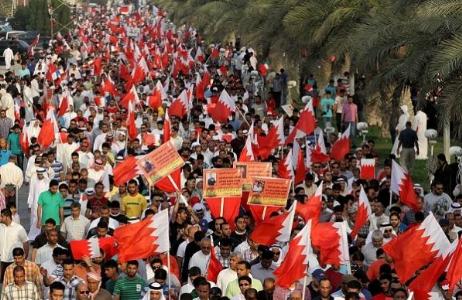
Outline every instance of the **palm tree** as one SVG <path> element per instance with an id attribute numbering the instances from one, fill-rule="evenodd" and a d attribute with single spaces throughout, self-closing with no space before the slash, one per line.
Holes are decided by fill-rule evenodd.
<path id="1" fill-rule="evenodd" d="M 366 75 L 366 95 L 379 95 L 383 104 L 392 109 L 397 108 L 402 93 L 411 86 L 420 87 L 422 99 L 429 93 L 442 89 L 443 93 L 437 93 L 442 112 L 453 121 L 457 121 L 457 133 L 462 134 L 462 124 L 459 120 L 462 110 L 462 13 L 462 1 L 458 0 L 269 0 L 209 0 L 156 0 L 155 2 L 173 13 L 174 22 L 193 24 L 212 41 L 220 41 L 233 35 L 241 37 L 243 43 L 256 48 L 261 60 L 285 55 L 288 64 L 295 66 L 302 66 L 301 70 L 314 70 L 319 65 L 326 62 L 328 57 L 334 56 L 338 59 L 332 65 L 335 71 L 343 67 L 346 62 L 351 62 L 351 69 Z M 309 54 L 305 57 L 300 55 L 302 48 Z"/>

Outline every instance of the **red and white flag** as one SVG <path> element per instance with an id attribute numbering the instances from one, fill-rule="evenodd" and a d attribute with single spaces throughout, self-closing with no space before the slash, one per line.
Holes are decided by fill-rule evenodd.
<path id="1" fill-rule="evenodd" d="M 296 213 L 303 218 L 306 222 L 311 219 L 314 227 L 318 223 L 322 208 L 322 199 L 323 183 L 321 182 L 318 187 L 314 195 L 308 200 L 304 203 L 298 202 L 296 209 Z"/>
<path id="2" fill-rule="evenodd" d="M 130 180 L 136 177 L 138 173 L 137 165 L 137 161 L 136 157 L 132 156 L 128 156 L 121 162 L 116 165 L 113 170 L 114 182 L 114 186 L 119 186 L 125 184 Z"/>
<path id="3" fill-rule="evenodd" d="M 197 61 L 201 63 L 204 63 L 205 61 L 205 56 L 201 48 L 202 47 L 197 47 L 196 53 L 195 56 L 195 61 Z"/>
<path id="4" fill-rule="evenodd" d="M 166 94 L 160 81 L 157 81 L 156 85 L 153 92 L 152 91 L 152 95 L 148 96 L 147 100 L 148 104 L 151 108 L 156 109 L 162 106 L 162 102 L 167 99 L 167 94 Z"/>
<path id="5" fill-rule="evenodd" d="M 280 146 L 284 145 L 285 140 L 284 131 L 284 123 L 283 125 L 284 118 L 282 117 L 276 121 L 272 121 L 272 126 L 269 130 L 267 136 L 258 136 L 258 141 L 259 147 L 258 152 L 258 156 L 263 159 L 267 159 L 274 149 Z"/>
<path id="6" fill-rule="evenodd" d="M 20 144 L 22 151 L 26 154 L 30 153 L 29 152 L 30 144 L 29 145 L 29 140 L 28 136 L 27 131 L 24 127 L 23 130 L 20 135 Z"/>
<path id="7" fill-rule="evenodd" d="M 171 116 L 175 116 L 181 119 L 182 118 L 189 112 L 189 104 L 187 91 L 188 90 L 184 89 L 183 90 L 177 98 L 173 100 L 169 108 L 169 112 Z"/>
<path id="8" fill-rule="evenodd" d="M 330 156 L 333 159 L 339 161 L 344 159 L 346 154 L 350 153 L 350 124 L 347 129 L 342 134 L 339 138 L 333 145 L 331 149 Z"/>
<path id="9" fill-rule="evenodd" d="M 117 90 L 114 83 L 113 82 L 108 76 L 103 82 L 101 88 L 101 90 L 102 94 L 106 93 L 106 92 L 113 96 L 113 97 L 117 95 Z"/>
<path id="10" fill-rule="evenodd" d="M 218 281 L 217 280 L 218 275 L 223 268 L 222 264 L 221 263 L 217 257 L 215 252 L 215 248 L 212 242 L 211 252 L 210 253 L 210 258 L 207 267 L 207 280 L 214 282 Z"/>
<path id="11" fill-rule="evenodd" d="M 205 99 L 204 92 L 205 94 L 205 90 L 210 83 L 211 78 L 209 72 L 206 70 L 205 70 L 201 79 L 200 74 L 197 74 L 196 76 L 195 93 L 196 99 L 201 100 Z"/>
<path id="12" fill-rule="evenodd" d="M 236 107 L 234 99 L 227 93 L 225 88 L 220 95 L 216 103 L 208 103 L 207 109 L 210 116 L 215 122 L 222 122 L 222 123 L 227 121 L 231 115 L 231 113 L 236 111 Z"/>
<path id="13" fill-rule="evenodd" d="M 128 93 L 121 99 L 119 103 L 120 105 L 121 106 L 127 109 L 128 109 L 129 105 L 129 103 L 137 104 L 141 102 L 140 101 L 138 94 L 134 85 L 130 88 L 130 89 Z"/>
<path id="14" fill-rule="evenodd" d="M 130 86 L 133 86 L 138 84 L 142 82 L 145 78 L 149 71 L 146 62 L 143 57 L 141 59 L 136 65 L 132 72 L 131 76 L 131 80 L 127 83 L 129 87 Z"/>
<path id="15" fill-rule="evenodd" d="M 44 149 L 45 149 L 51 146 L 55 140 L 57 132 L 58 134 L 58 131 L 59 133 L 56 119 L 54 115 L 54 110 L 52 106 L 51 109 L 48 111 L 46 119 L 44 120 L 38 136 L 37 139 L 38 144 Z"/>
<path id="16" fill-rule="evenodd" d="M 170 173 L 169 175 L 165 176 L 157 182 L 156 181 L 155 187 L 159 190 L 163 192 L 169 193 L 180 192 L 181 182 L 181 168 L 179 168 Z"/>
<path id="17" fill-rule="evenodd" d="M 290 149 L 289 152 L 285 158 L 280 160 L 278 163 L 278 173 L 279 177 L 287 179 L 291 179 L 294 178 L 293 162 L 292 160 L 293 156 L 292 149 Z"/>
<path id="18" fill-rule="evenodd" d="M 171 122 L 169 116 L 169 112 L 167 108 L 165 115 L 163 125 L 163 143 L 167 142 L 170 140 L 171 134 Z"/>
<path id="19" fill-rule="evenodd" d="M 63 95 L 63 96 L 59 98 L 61 98 L 61 101 L 59 107 L 58 113 L 58 117 L 62 117 L 69 109 L 69 100 L 67 95 Z"/>
<path id="20" fill-rule="evenodd" d="M 360 230 L 367 222 L 371 216 L 372 214 L 371 206 L 367 196 L 364 190 L 363 186 L 361 186 L 359 197 L 357 213 L 356 214 L 356 219 L 351 234 L 352 239 L 354 239 Z"/>
<path id="21" fill-rule="evenodd" d="M 421 224 L 415 226 L 410 228 L 403 233 L 399 235 L 383 246 L 385 253 L 393 259 L 395 269 L 401 283 L 403 284 L 413 276 L 417 270 L 430 263 L 438 257 L 442 257 L 450 246 L 450 243 L 435 217 L 430 213 Z"/>
<path id="22" fill-rule="evenodd" d="M 449 284 L 449 290 L 453 292 L 456 286 L 462 279 L 462 239 L 459 238 L 456 248 L 450 261 L 447 270 L 446 278 Z"/>
<path id="23" fill-rule="evenodd" d="M 429 266 L 425 269 L 419 272 L 418 276 L 408 285 L 409 289 L 414 292 L 414 299 L 425 300 L 431 300 L 431 291 L 437 282 L 440 277 L 447 268 L 453 256 L 453 254 L 457 247 L 457 241 L 454 241 L 451 245 L 449 249 L 441 256 L 437 256 Z"/>
<path id="24" fill-rule="evenodd" d="M 305 161 L 303 153 L 297 140 L 293 144 L 293 156 L 292 160 L 294 165 L 293 164 L 294 176 L 294 184 L 297 185 L 302 182 L 304 181 L 307 170 L 305 165 Z"/>
<path id="25" fill-rule="evenodd" d="M 143 259 L 151 256 L 155 254 L 163 253 L 169 251 L 170 246 L 169 239 L 169 222 L 168 209 L 164 209 L 153 216 L 151 216 L 140 222 L 119 227 L 114 231 L 114 236 L 119 246 L 119 253 L 118 257 L 121 262 L 126 262 L 130 260 Z"/>
<path id="26" fill-rule="evenodd" d="M 102 256 L 101 255 L 99 243 L 99 242 L 98 238 L 91 238 L 87 240 L 74 240 L 69 243 L 72 254 L 72 257 L 76 260 L 80 260 L 84 257 L 93 258 Z"/>
<path id="27" fill-rule="evenodd" d="M 134 104 L 131 102 L 129 102 L 128 109 L 128 113 L 127 126 L 128 136 L 130 139 L 134 139 L 137 137 L 138 133 L 136 126 L 135 120 L 136 118 L 134 108 Z"/>
<path id="28" fill-rule="evenodd" d="M 100 57 L 96 58 L 95 59 L 93 62 L 93 67 L 94 73 L 96 76 L 100 76 L 102 72 L 102 58 Z"/>
<path id="29" fill-rule="evenodd" d="M 318 133 L 318 139 L 317 139 L 315 147 L 311 151 L 311 162 L 314 163 L 326 163 L 330 161 L 330 158 L 327 152 L 324 140 L 324 137 L 322 132 L 321 131 L 319 135 Z"/>
<path id="30" fill-rule="evenodd" d="M 370 159 L 363 158 L 360 162 L 360 179 L 369 180 L 375 179 L 375 168 L 376 160 L 374 159 Z"/>
<path id="31" fill-rule="evenodd" d="M 290 235 L 292 230 L 294 217 L 297 204 L 297 201 L 294 202 L 288 211 L 276 216 L 272 217 L 265 218 L 262 222 L 255 227 L 250 236 L 252 240 L 258 244 L 270 246 L 278 242 L 284 243 L 290 241 Z"/>
<path id="32" fill-rule="evenodd" d="M 409 207 L 415 211 L 419 211 L 421 209 L 421 205 L 419 203 L 418 197 L 414 189 L 414 184 L 410 175 L 404 168 L 402 168 L 394 159 L 392 163 L 391 180 L 391 184 L 390 188 L 392 192 L 398 195 L 401 203 Z"/>
<path id="33" fill-rule="evenodd" d="M 348 255 L 344 251 L 343 235 L 343 231 L 338 227 L 337 223 L 327 222 L 321 222 L 313 225 L 311 239 L 313 248 L 318 250 L 319 254 L 318 260 L 321 265 L 326 265 L 328 264 L 339 267 Z"/>
<path id="34" fill-rule="evenodd" d="M 302 138 L 314 132 L 316 125 L 316 121 L 312 103 L 312 101 L 309 101 L 304 108 L 300 113 L 299 119 L 295 126 L 287 138 L 285 144 L 293 143 L 296 138 Z"/>
<path id="35" fill-rule="evenodd" d="M 123 5 L 119 7 L 118 8 L 118 12 L 119 14 L 128 15 L 130 12 L 130 6 L 128 5 Z"/>
<path id="36" fill-rule="evenodd" d="M 239 157 L 239 161 L 242 162 L 254 161 L 255 157 L 253 149 L 254 131 L 254 127 L 253 122 L 248 131 L 248 133 L 244 147 L 241 152 Z"/>
<path id="37" fill-rule="evenodd" d="M 285 288 L 290 288 L 292 284 L 307 275 L 309 256 L 313 254 L 313 251 L 311 247 L 311 229 L 312 225 L 310 219 L 300 232 L 290 241 L 287 254 L 281 264 L 274 272 L 276 279 L 276 285 Z"/>

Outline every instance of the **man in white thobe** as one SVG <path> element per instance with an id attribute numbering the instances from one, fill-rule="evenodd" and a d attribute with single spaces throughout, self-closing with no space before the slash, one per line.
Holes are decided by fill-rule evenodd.
<path id="1" fill-rule="evenodd" d="M 6 185 L 11 184 L 15 186 L 18 190 L 20 189 L 23 183 L 23 171 L 15 164 L 16 160 L 16 156 L 10 156 L 8 163 L 0 167 L 0 188 L 4 188 Z"/>
<path id="2" fill-rule="evenodd" d="M 79 163 L 82 169 L 83 168 L 87 168 L 91 167 L 94 163 L 94 155 L 89 149 L 89 144 L 88 140 L 82 140 L 80 144 L 80 150 L 77 152 L 79 156 Z"/>
<path id="3" fill-rule="evenodd" d="M 71 169 L 72 161 L 71 155 L 74 152 L 79 148 L 79 143 L 78 145 L 75 141 L 74 143 L 74 137 L 70 134 L 67 138 L 67 143 L 59 143 L 57 146 L 57 160 L 63 163 L 64 173 L 68 173 L 66 172 Z"/>
<path id="4" fill-rule="evenodd" d="M 5 66 L 8 71 L 11 67 L 11 63 L 14 57 L 14 53 L 12 49 L 9 47 L 8 47 L 4 50 L 3 54 L 5 61 Z"/>
<path id="5" fill-rule="evenodd" d="M 0 104 L 1 108 L 6 110 L 6 116 L 12 120 L 13 123 L 15 121 L 14 106 L 14 101 L 12 95 L 5 90 L 6 89 L 1 89 L 0 92 Z"/>
<path id="6" fill-rule="evenodd" d="M 419 153 L 416 158 L 416 159 L 421 160 L 426 160 L 428 157 L 428 141 L 426 135 L 425 137 L 425 133 L 427 129 L 427 115 L 422 110 L 418 110 L 414 118 L 413 128 L 416 132 L 417 133 L 419 149 Z"/>
<path id="7" fill-rule="evenodd" d="M 188 269 L 195 266 L 200 268 L 202 274 L 207 274 L 208 264 L 210 260 L 211 244 L 211 240 L 207 238 L 205 238 L 201 240 L 200 244 L 201 250 L 195 253 L 190 259 Z"/>
<path id="8" fill-rule="evenodd" d="M 46 173 L 46 169 L 40 167 L 36 169 L 36 174 L 32 175 L 31 180 L 28 199 L 28 206 L 31 214 L 30 221 L 31 219 L 30 226 L 30 230 L 28 235 L 28 239 L 33 241 L 40 233 L 40 228 L 37 228 L 36 223 L 37 225 L 37 211 L 38 201 L 39 195 L 43 192 L 48 190 L 50 181 Z"/>
<path id="9" fill-rule="evenodd" d="M 109 184 L 109 177 L 102 160 L 100 159 L 96 159 L 94 163 L 93 167 L 89 168 L 88 171 L 88 187 L 93 189 L 95 185 L 98 181 L 99 182 L 103 183 L 105 192 L 108 192 L 110 187 Z"/>
<path id="10" fill-rule="evenodd" d="M 399 136 L 400 132 L 404 130 L 406 128 L 405 124 L 409 121 L 409 117 L 408 108 L 405 104 L 400 107 L 402 113 L 401 114 L 399 118 L 398 123 L 395 129 L 396 131 L 396 136 L 391 152 L 391 154 L 395 154 L 396 157 L 399 157 L 398 148 L 399 140 Z"/>

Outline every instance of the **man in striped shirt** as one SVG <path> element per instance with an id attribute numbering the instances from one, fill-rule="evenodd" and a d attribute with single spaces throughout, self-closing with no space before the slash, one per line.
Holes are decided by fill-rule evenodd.
<path id="1" fill-rule="evenodd" d="M 42 278 L 39 267 L 34 262 L 26 260 L 24 250 L 21 248 L 13 248 L 13 256 L 14 262 L 6 268 L 4 277 L 3 286 L 5 287 L 14 282 L 15 278 L 14 271 L 18 265 L 23 268 L 25 273 L 25 279 L 29 282 L 33 283 L 37 288 L 40 292 L 42 285 Z"/>
<path id="2" fill-rule="evenodd" d="M 144 279 L 143 279 L 137 275 L 138 267 L 138 261 L 128 261 L 126 268 L 126 277 L 119 277 L 115 285 L 114 290 L 114 300 L 138 300 L 142 298 L 145 293 L 146 288 L 147 284 Z"/>
<path id="3" fill-rule="evenodd" d="M 52 179 L 58 180 L 58 182 L 60 182 L 64 180 L 64 176 L 65 172 L 63 164 L 60 161 L 56 160 L 56 157 L 54 152 L 53 151 L 49 151 L 47 155 L 48 162 L 50 166 L 53 170 L 54 172 L 54 176 Z"/>
<path id="4" fill-rule="evenodd" d="M 75 275 L 75 268 L 74 261 L 71 259 L 66 259 L 63 263 L 63 277 L 61 277 L 54 281 L 56 281 L 62 283 L 65 287 L 63 300 L 74 300 L 76 299 L 76 295 L 75 288 L 81 283 L 85 281 L 81 278 Z"/>
<path id="5" fill-rule="evenodd" d="M 26 276 L 24 267 L 18 265 L 13 269 L 14 278 L 14 282 L 9 284 L 3 290 L 2 299 L 7 300 L 41 300 L 40 294 L 35 284 L 26 280 Z"/>

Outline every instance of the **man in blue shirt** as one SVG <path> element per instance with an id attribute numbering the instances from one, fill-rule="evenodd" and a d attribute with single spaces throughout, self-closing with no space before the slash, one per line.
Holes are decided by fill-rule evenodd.
<path id="1" fill-rule="evenodd" d="M 0 166 L 2 166 L 8 163 L 10 155 L 11 155 L 11 151 L 7 149 L 7 143 L 5 139 L 6 138 L 0 138 Z"/>

